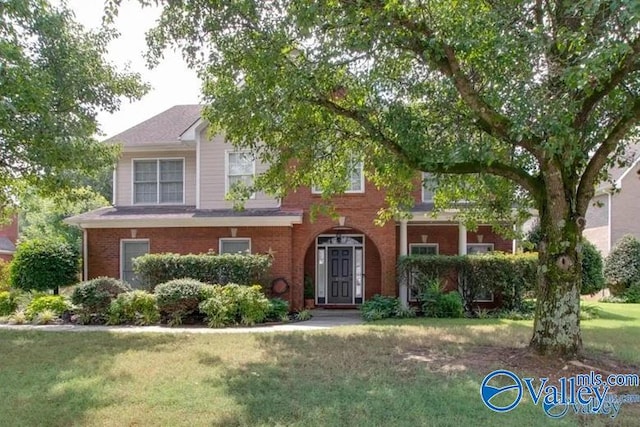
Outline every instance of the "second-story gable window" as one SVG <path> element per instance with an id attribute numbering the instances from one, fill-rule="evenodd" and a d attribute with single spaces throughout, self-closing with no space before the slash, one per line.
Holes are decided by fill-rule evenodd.
<path id="1" fill-rule="evenodd" d="M 226 192 L 229 193 L 235 186 L 242 186 L 249 187 L 253 185 L 253 183 L 255 172 L 255 161 L 254 157 L 250 152 L 242 151 L 229 151 L 227 154 L 227 162 L 226 166 L 227 174 L 227 179 Z M 251 195 L 252 199 L 255 195 Z"/>
<path id="2" fill-rule="evenodd" d="M 133 204 L 184 204 L 184 159 L 144 159 L 144 160 L 133 160 Z"/>
<path id="3" fill-rule="evenodd" d="M 422 175 L 422 202 L 433 202 L 434 194 L 434 183 L 433 179 L 431 175 L 423 172 Z"/>
<path id="4" fill-rule="evenodd" d="M 347 187 L 345 193 L 364 193 L 364 182 L 363 163 L 360 161 L 351 160 L 349 167 L 349 172 L 347 178 Z M 318 186 L 314 185 L 312 189 L 312 193 L 321 193 L 322 189 Z"/>

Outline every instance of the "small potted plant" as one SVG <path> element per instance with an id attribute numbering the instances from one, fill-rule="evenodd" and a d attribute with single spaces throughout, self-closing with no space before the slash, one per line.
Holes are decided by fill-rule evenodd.
<path id="1" fill-rule="evenodd" d="M 315 308 L 315 287 L 312 279 L 310 275 L 305 275 L 304 280 L 304 305 L 305 309 L 311 309 Z"/>

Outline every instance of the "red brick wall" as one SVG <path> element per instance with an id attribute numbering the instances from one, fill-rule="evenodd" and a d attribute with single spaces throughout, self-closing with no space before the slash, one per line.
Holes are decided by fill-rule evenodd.
<path id="1" fill-rule="evenodd" d="M 397 295 L 397 289 L 395 273 L 397 246 L 395 225 L 392 221 L 383 226 L 373 224 L 379 209 L 384 206 L 384 192 L 375 188 L 369 181 L 365 185 L 365 193 L 346 194 L 335 198 L 333 203 L 338 215 L 345 217 L 345 227 L 350 228 L 341 232 L 348 234 L 362 234 L 366 235 L 365 246 L 365 298 L 370 298 L 374 294 Z M 333 228 L 339 225 L 337 221 L 321 214 L 311 222 L 309 211 L 310 205 L 323 203 L 321 197 L 311 193 L 310 189 L 303 188 L 283 198 L 282 209 L 305 209 L 303 224 L 295 225 L 293 231 L 293 254 L 305 254 L 305 256 L 294 256 L 292 262 L 293 269 L 292 273 L 294 293 L 292 303 L 294 307 L 301 306 L 303 297 L 302 286 L 305 271 L 313 265 L 308 251 L 315 246 L 315 240 L 318 235 L 337 233 Z"/>
<path id="2" fill-rule="evenodd" d="M 178 227 L 174 228 L 136 228 L 136 239 L 149 239 L 151 252 L 156 253 L 169 252 L 182 254 L 195 253 L 204 253 L 211 249 L 217 252 L 219 247 L 219 238 L 232 237 L 230 227 L 195 227 L 189 228 Z M 100 276 L 120 277 L 120 239 L 132 239 L 132 230 L 128 229 L 88 229 L 88 272 L 89 278 Z M 291 227 L 238 227 L 236 237 L 251 237 L 251 248 L 253 253 L 266 253 L 270 252 L 275 256 L 271 274 L 273 278 L 283 277 L 291 284 Z"/>
<path id="3" fill-rule="evenodd" d="M 439 255 L 458 255 L 459 251 L 459 233 L 457 224 L 443 225 L 413 225 L 409 224 L 407 230 L 407 236 L 408 244 L 417 243 L 422 243 L 422 236 L 427 235 L 427 243 L 437 243 L 439 248 Z M 505 239 L 493 231 L 489 225 L 478 226 L 478 231 L 467 231 L 467 244 L 478 243 L 478 234 L 483 236 L 482 243 L 494 243 L 494 251 L 499 251 L 511 253 L 512 249 L 512 240 Z M 397 240 L 399 246 L 399 232 L 398 230 Z"/>

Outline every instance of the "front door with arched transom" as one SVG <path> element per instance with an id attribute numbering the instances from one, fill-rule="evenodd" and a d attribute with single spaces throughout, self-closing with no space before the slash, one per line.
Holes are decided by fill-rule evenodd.
<path id="1" fill-rule="evenodd" d="M 318 304 L 359 304 L 363 302 L 364 288 L 364 235 L 322 235 L 317 237 L 316 276 L 316 295 Z"/>

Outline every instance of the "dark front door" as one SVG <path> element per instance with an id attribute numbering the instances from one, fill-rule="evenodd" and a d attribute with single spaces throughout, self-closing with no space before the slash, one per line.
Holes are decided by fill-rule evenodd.
<path id="1" fill-rule="evenodd" d="M 336 247 L 334 248 L 329 248 L 329 276 L 328 303 L 333 304 L 347 303 L 349 304 L 353 303 L 353 248 L 349 247 L 342 248 Z"/>

